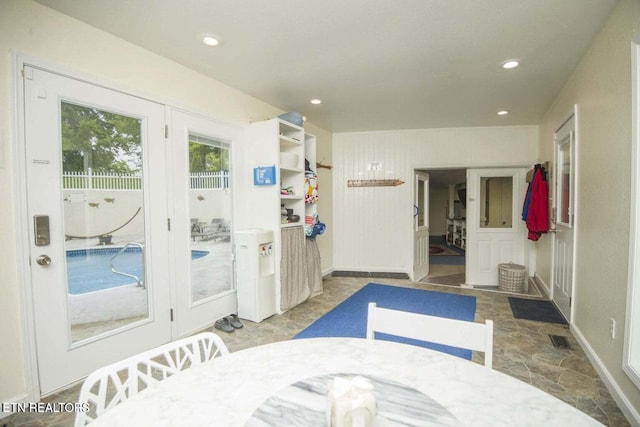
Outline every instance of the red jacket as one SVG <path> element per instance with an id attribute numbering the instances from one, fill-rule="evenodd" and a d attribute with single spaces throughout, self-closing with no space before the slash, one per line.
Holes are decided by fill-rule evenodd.
<path id="1" fill-rule="evenodd" d="M 541 169 L 536 167 L 530 189 L 531 193 L 526 220 L 526 224 L 529 231 L 528 236 L 529 240 L 537 241 L 542 233 L 547 233 L 549 228 L 548 205 L 548 187 L 547 183 L 544 179 Z"/>

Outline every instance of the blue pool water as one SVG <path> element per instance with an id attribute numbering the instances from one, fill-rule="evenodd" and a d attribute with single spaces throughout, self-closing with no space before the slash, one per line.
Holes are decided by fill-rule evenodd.
<path id="1" fill-rule="evenodd" d="M 122 248 L 97 248 L 73 250 L 68 250 L 66 255 L 67 265 L 68 290 L 69 294 L 76 295 L 136 283 L 133 278 L 113 273 L 110 267 L 110 260 L 112 256 L 118 253 Z M 143 282 L 144 276 L 142 264 L 142 253 L 140 248 L 136 247 L 128 248 L 114 260 L 114 266 L 116 270 L 137 276 Z M 210 252 L 203 250 L 191 250 L 192 260 L 203 257 Z"/>

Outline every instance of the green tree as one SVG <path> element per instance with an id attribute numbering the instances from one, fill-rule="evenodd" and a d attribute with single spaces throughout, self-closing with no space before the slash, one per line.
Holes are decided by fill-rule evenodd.
<path id="1" fill-rule="evenodd" d="M 89 168 L 96 172 L 135 173 L 141 169 L 141 120 L 85 106 L 62 102 L 61 109 L 61 130 L 63 165 L 63 170 L 81 172 L 85 171 Z"/>
<path id="2" fill-rule="evenodd" d="M 229 150 L 225 148 L 204 144 L 200 142 L 196 142 L 190 141 L 189 146 L 190 172 L 210 172 L 229 171 Z"/>

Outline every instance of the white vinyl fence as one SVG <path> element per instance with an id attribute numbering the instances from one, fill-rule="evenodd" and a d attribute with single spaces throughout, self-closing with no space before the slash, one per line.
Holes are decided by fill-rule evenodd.
<path id="1" fill-rule="evenodd" d="M 63 188 L 68 189 L 79 189 L 138 190 L 142 188 L 142 178 L 140 174 L 108 173 L 93 173 L 90 168 L 87 172 L 63 172 Z M 190 189 L 224 189 L 229 188 L 229 171 L 222 171 L 220 172 L 212 172 L 194 173 L 190 174 Z"/>

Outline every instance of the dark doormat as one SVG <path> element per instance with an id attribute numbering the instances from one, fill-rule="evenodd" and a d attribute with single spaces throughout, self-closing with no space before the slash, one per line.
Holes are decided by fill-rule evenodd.
<path id="1" fill-rule="evenodd" d="M 512 312 L 515 318 L 553 323 L 566 325 L 568 324 L 562 315 L 550 301 L 518 298 L 512 297 L 508 297 Z"/>

